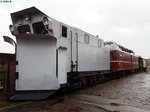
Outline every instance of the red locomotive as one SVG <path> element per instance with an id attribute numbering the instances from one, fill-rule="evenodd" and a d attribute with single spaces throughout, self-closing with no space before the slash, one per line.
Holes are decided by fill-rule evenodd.
<path id="1" fill-rule="evenodd" d="M 126 48 L 122 46 L 117 44 L 114 42 L 105 42 L 106 49 L 107 47 L 110 51 L 110 63 L 111 71 L 114 72 L 130 71 L 135 71 L 139 69 L 139 63 L 138 59 L 139 57 L 134 55 L 134 52 L 133 51 Z"/>

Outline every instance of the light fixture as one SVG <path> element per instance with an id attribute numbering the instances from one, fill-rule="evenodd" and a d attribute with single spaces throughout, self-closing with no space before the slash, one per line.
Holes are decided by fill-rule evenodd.
<path id="1" fill-rule="evenodd" d="M 49 25 L 49 21 L 47 17 L 45 17 L 44 16 L 43 21 L 44 26 L 48 26 Z"/>
<path id="2" fill-rule="evenodd" d="M 9 25 L 9 28 L 12 35 L 16 34 L 15 33 L 15 31 L 14 33 L 15 29 L 13 25 Z"/>
<path id="3" fill-rule="evenodd" d="M 27 22 L 28 21 L 30 20 L 30 16 L 29 15 L 25 15 L 24 18 Z"/>
<path id="4" fill-rule="evenodd" d="M 52 21 L 50 18 L 46 17 L 44 17 L 43 20 L 43 24 L 45 28 L 45 30 L 46 30 L 48 34 L 53 36 Z"/>

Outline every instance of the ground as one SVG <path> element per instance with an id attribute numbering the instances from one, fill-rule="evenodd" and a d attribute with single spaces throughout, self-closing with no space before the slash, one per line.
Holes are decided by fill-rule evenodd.
<path id="1" fill-rule="evenodd" d="M 1 94 L 0 101 L 0 112 L 149 112 L 150 110 L 150 73 L 140 73 L 136 74 L 133 74 L 128 76 L 122 77 L 122 78 L 110 81 L 100 84 L 88 87 L 68 93 L 63 94 L 63 95 L 51 97 L 49 99 L 41 101 L 35 101 L 17 102 L 13 102 L 7 101 Z"/>

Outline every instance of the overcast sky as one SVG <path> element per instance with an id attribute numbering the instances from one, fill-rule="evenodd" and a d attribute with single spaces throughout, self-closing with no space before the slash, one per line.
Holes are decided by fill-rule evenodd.
<path id="1" fill-rule="evenodd" d="M 69 25 L 77 27 L 85 31 L 94 35 L 99 35 L 100 38 L 104 39 L 104 41 L 114 41 L 132 50 L 138 55 L 140 55 L 146 58 L 150 58 L 150 0 L 10 0 L 13 2 L 9 3 L 2 3 L 3 0 L 0 0 L 0 52 L 8 52 L 12 51 L 12 46 L 3 42 L 2 37 L 2 35 L 6 35 L 11 36 L 8 26 L 12 23 L 10 17 L 10 13 L 13 12 L 26 8 L 33 6 L 37 7 L 38 8 L 45 13 L 51 17 L 55 19 L 65 23 Z"/>

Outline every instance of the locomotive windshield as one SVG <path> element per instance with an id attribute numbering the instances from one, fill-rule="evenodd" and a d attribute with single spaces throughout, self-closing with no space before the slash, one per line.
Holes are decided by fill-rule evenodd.
<path id="1" fill-rule="evenodd" d="M 36 22 L 38 23 L 33 23 L 33 29 L 35 34 L 47 34 L 48 32 L 45 28 L 44 24 L 42 23 L 44 22 Z"/>
<path id="2" fill-rule="evenodd" d="M 31 32 L 29 25 L 23 25 L 18 27 L 18 32 L 21 34 L 30 34 Z"/>

